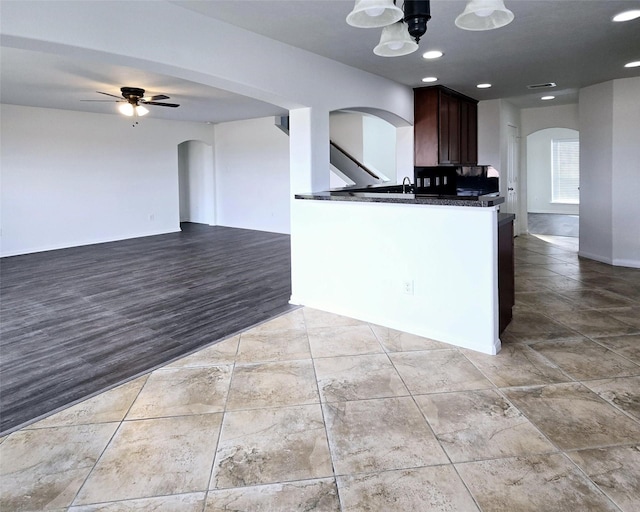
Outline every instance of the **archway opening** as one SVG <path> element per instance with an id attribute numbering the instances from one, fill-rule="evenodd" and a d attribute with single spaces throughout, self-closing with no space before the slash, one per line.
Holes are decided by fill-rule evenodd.
<path id="1" fill-rule="evenodd" d="M 579 237 L 579 132 L 572 129 L 555 127 L 537 131 L 527 136 L 527 207 L 528 229 L 530 234 L 545 236 Z"/>
<path id="2" fill-rule="evenodd" d="M 382 183 L 398 183 L 405 176 L 413 177 L 413 127 L 397 121 L 398 119 L 383 115 L 381 111 L 372 112 L 364 109 L 350 108 L 330 112 L 331 171 L 330 178 L 331 189 L 352 185 L 366 185 Z M 370 172 L 370 177 L 355 167 L 352 172 L 340 166 L 340 159 L 334 156 L 335 146 Z"/>

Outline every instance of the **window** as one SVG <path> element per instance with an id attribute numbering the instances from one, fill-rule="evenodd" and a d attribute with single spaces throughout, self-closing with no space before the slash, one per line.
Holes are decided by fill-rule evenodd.
<path id="1" fill-rule="evenodd" d="M 559 203 L 579 204 L 579 139 L 552 139 L 552 202 Z"/>

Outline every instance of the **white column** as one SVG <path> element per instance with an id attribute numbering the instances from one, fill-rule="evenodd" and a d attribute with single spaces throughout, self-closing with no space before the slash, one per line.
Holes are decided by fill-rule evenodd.
<path id="1" fill-rule="evenodd" d="M 301 269 L 304 241 L 303 236 L 305 229 L 304 219 L 299 214 L 298 206 L 299 201 L 294 198 L 295 194 L 317 192 L 328 190 L 330 177 L 329 158 L 329 144 L 330 136 L 328 111 L 312 108 L 303 108 L 290 111 L 289 125 L 290 143 L 290 183 L 291 205 L 290 215 L 291 233 L 291 245 L 292 303 L 296 303 L 296 291 L 303 276 Z"/>
<path id="2" fill-rule="evenodd" d="M 302 108 L 290 111 L 289 127 L 290 131 L 290 181 L 292 198 L 294 194 L 316 192 L 329 189 L 329 132 L 329 111 L 317 108 Z"/>

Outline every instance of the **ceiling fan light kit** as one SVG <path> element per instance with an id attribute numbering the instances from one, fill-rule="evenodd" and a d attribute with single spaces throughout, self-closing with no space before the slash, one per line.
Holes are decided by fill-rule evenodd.
<path id="1" fill-rule="evenodd" d="M 469 0 L 464 10 L 455 20 L 455 25 L 459 28 L 466 30 L 476 31 L 480 31 L 496 29 L 504 26 L 510 23 L 514 18 L 513 12 L 506 8 L 503 0 Z"/>
<path id="2" fill-rule="evenodd" d="M 396 0 L 356 0 L 353 10 L 346 16 L 346 21 L 349 25 L 360 28 L 383 28 L 379 44 L 373 50 L 376 55 L 385 57 L 402 56 L 412 53 L 417 50 L 420 39 L 427 31 L 427 23 L 431 19 L 430 10 L 430 0 L 404 0 L 401 10 L 396 4 Z M 461 29 L 477 31 L 495 29 L 506 25 L 514 19 L 514 14 L 504 6 L 504 0 L 469 0 L 463 12 L 455 19 L 455 25 Z"/>
<path id="3" fill-rule="evenodd" d="M 109 93 L 98 91 L 97 93 L 116 98 L 116 103 L 121 103 L 118 107 L 119 112 L 128 117 L 142 117 L 150 112 L 144 105 L 151 105 L 176 108 L 179 104 L 160 102 L 158 100 L 170 99 L 168 95 L 156 95 L 149 97 L 144 97 L 145 90 L 140 88 L 130 87 L 121 87 L 121 97 Z M 113 100 L 80 100 L 83 101 L 115 101 Z"/>
<path id="4" fill-rule="evenodd" d="M 149 110 L 143 106 L 139 105 L 135 105 L 131 103 L 122 103 L 118 108 L 120 112 L 124 115 L 128 116 L 132 116 L 136 115 L 139 116 L 143 116 L 149 113 Z"/>

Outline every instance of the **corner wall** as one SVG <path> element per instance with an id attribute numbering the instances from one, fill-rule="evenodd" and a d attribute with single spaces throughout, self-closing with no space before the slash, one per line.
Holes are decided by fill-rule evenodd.
<path id="1" fill-rule="evenodd" d="M 613 112 L 613 160 L 612 164 L 613 174 L 612 199 L 613 244 L 613 252 L 612 256 L 614 265 L 619 265 L 640 268 L 640 188 L 640 77 L 614 81 Z"/>
<path id="2" fill-rule="evenodd" d="M 216 211 L 217 225 L 290 234 L 290 206 L 289 137 L 275 126 L 275 119 L 271 117 L 225 123 L 215 125 Z"/>
<path id="3" fill-rule="evenodd" d="M 637 199 L 640 193 L 640 148 L 638 144 L 640 137 L 640 101 L 640 78 L 629 78 L 602 83 L 580 90 L 581 177 L 580 256 L 612 264 L 640 268 L 640 210 Z"/>

